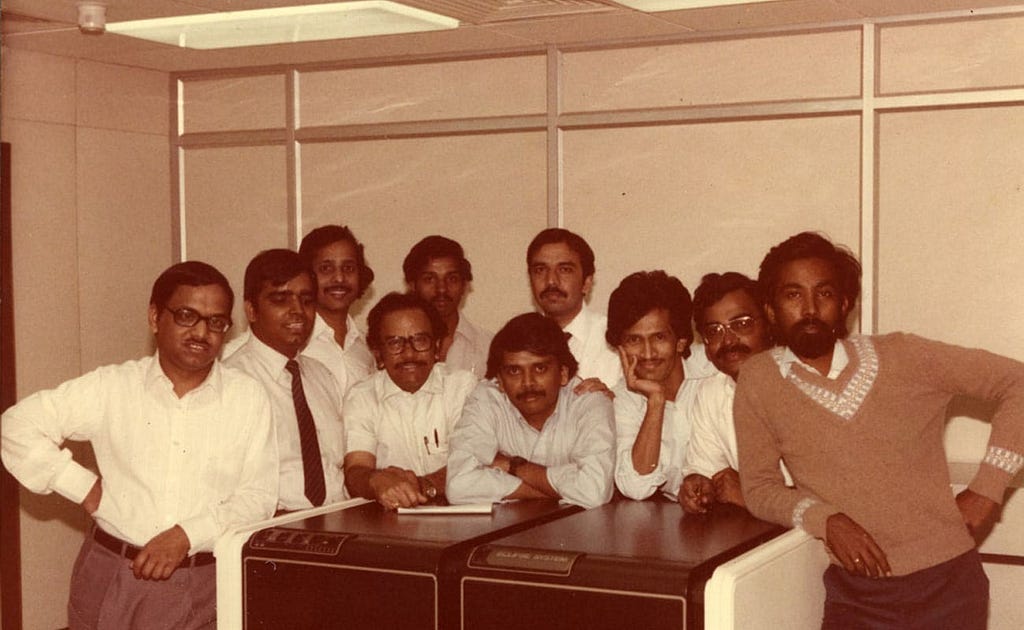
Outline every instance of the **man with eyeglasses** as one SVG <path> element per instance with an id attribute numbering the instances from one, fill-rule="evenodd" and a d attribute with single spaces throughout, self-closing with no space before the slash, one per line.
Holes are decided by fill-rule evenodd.
<path id="1" fill-rule="evenodd" d="M 767 295 L 766 313 L 782 346 L 750 358 L 740 371 L 734 403 L 741 481 L 748 509 L 759 518 L 798 528 L 823 541 L 832 561 L 823 576 L 825 597 L 822 628 L 949 628 L 981 630 L 987 626 L 988 582 L 975 547 L 991 528 L 1009 483 L 1024 466 L 1024 364 L 986 351 L 953 346 L 904 333 L 849 335 L 846 320 L 860 293 L 860 264 L 850 251 L 815 233 L 803 232 L 773 247 L 761 262 L 759 281 Z M 953 495 L 943 442 L 949 404 L 957 395 L 974 398 L 992 409 L 988 449 L 967 489 Z M 787 488 L 777 464 L 783 457 L 796 485 Z"/>
<path id="2" fill-rule="evenodd" d="M 251 260 L 245 271 L 244 284 L 245 311 L 252 336 L 224 363 L 248 373 L 263 385 L 269 396 L 276 429 L 279 454 L 279 484 L 278 511 L 295 511 L 345 499 L 344 477 L 342 467 L 345 450 L 345 438 L 341 412 L 342 396 L 339 385 L 329 370 L 320 362 L 299 352 L 306 345 L 313 327 L 316 299 L 316 284 L 309 266 L 298 253 L 287 249 L 272 249 L 261 252 Z"/>
<path id="3" fill-rule="evenodd" d="M 715 372 L 701 352 L 691 356 L 691 299 L 688 291 L 679 279 L 659 270 L 637 272 L 627 276 L 611 294 L 608 309 L 607 342 L 617 348 L 625 378 L 614 387 L 617 453 L 615 476 L 616 485 L 625 496 L 638 500 L 645 499 L 660 491 L 670 498 L 676 499 L 682 479 L 681 471 L 691 431 L 689 415 L 696 383 Z"/>
<path id="4" fill-rule="evenodd" d="M 100 368 L 52 389 L 34 394 L 6 411 L 1 422 L 3 463 L 28 490 L 46 494 L 55 492 L 82 506 L 95 523 L 83 544 L 72 574 L 68 614 L 70 628 L 214 628 L 216 624 L 214 542 L 228 529 L 267 518 L 273 513 L 277 492 L 277 452 L 268 400 L 260 384 L 243 373 L 220 365 L 217 358 L 230 323 L 233 293 L 224 275 L 205 263 L 190 261 L 171 266 L 154 282 L 147 317 L 156 342 L 156 353 L 150 357 Z M 69 450 L 60 448 L 65 440 L 90 441 L 102 477 L 74 461 Z"/>
<path id="5" fill-rule="evenodd" d="M 460 311 L 463 298 L 473 278 L 471 265 L 465 256 L 462 246 L 454 240 L 438 235 L 432 235 L 424 238 L 414 245 L 403 262 L 403 272 L 410 291 L 415 293 L 434 306 L 445 322 L 447 333 L 439 344 L 439 358 L 452 368 L 468 370 L 482 378 L 486 370 L 486 361 L 488 349 L 492 335 L 472 322 Z"/>
<path id="6" fill-rule="evenodd" d="M 707 357 L 721 372 L 700 383 L 696 389 L 692 414 L 692 431 L 687 451 L 679 500 L 685 510 L 692 513 L 705 513 L 715 503 L 730 503 L 745 507 L 739 481 L 736 439 L 732 410 L 736 378 L 743 363 L 751 356 L 772 346 L 770 328 L 763 311 L 763 295 L 757 282 L 738 272 L 727 272 L 722 274 L 712 273 L 704 276 L 694 295 L 694 322 L 704 341 Z"/>
<path id="7" fill-rule="evenodd" d="M 372 308 L 368 317 L 368 341 L 381 370 L 352 387 L 344 401 L 347 448 L 344 463 L 346 485 L 351 495 L 375 500 L 387 509 L 416 506 L 443 498 L 446 482 L 449 434 L 460 415 L 466 398 L 477 383 L 477 378 L 469 371 L 455 370 L 438 361 L 439 341 L 445 336 L 445 325 L 436 309 L 415 294 L 388 293 Z"/>
<path id="8" fill-rule="evenodd" d="M 480 383 L 471 395 L 452 436 L 449 463 L 448 496 L 451 503 L 475 503 L 519 499 L 554 498 L 590 509 L 610 501 L 614 492 L 614 421 L 611 400 L 602 392 L 574 393 L 580 381 L 576 374 L 578 366 L 561 328 L 553 321 L 537 313 L 526 313 L 513 318 L 495 335 L 489 350 L 487 380 Z"/>

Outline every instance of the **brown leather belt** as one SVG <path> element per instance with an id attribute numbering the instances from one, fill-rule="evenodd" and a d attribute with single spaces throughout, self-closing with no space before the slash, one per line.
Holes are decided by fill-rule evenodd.
<path id="1" fill-rule="evenodd" d="M 97 527 L 93 531 L 93 539 L 102 546 L 112 552 L 129 560 L 133 560 L 140 553 L 141 549 L 119 539 Z M 177 568 L 190 568 L 204 566 L 215 563 L 215 556 L 209 552 L 199 552 L 191 556 L 187 557 L 179 564 Z"/>

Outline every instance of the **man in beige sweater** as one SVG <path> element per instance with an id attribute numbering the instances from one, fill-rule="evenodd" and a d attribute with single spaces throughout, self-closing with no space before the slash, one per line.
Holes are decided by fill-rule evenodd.
<path id="1" fill-rule="evenodd" d="M 741 481 L 748 509 L 759 517 L 803 529 L 824 541 L 833 563 L 824 575 L 826 595 L 823 628 L 985 628 L 989 587 L 975 549 L 976 539 L 992 525 L 1007 485 L 1024 463 L 1024 364 L 980 350 L 961 348 L 905 334 L 848 337 L 845 321 L 860 292 L 860 265 L 850 252 L 813 233 L 801 233 L 772 248 L 761 264 L 759 280 L 767 293 L 766 313 L 782 346 L 749 359 L 739 376 L 734 407 Z M 947 405 L 958 394 L 995 403 L 988 451 L 968 489 L 953 497 L 942 442 Z M 778 464 L 780 456 L 792 474 L 795 488 L 786 488 Z"/>

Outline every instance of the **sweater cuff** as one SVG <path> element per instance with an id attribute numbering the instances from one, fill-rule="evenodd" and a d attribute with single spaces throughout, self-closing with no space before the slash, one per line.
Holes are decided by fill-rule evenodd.
<path id="1" fill-rule="evenodd" d="M 828 518 L 835 514 L 839 513 L 839 510 L 830 504 L 821 502 L 808 497 L 803 499 L 795 506 L 793 514 L 793 527 L 801 528 L 811 535 L 822 540 L 826 539 L 826 525 Z"/>
<path id="2" fill-rule="evenodd" d="M 990 446 L 982 462 L 976 475 L 968 486 L 969 489 L 1002 505 L 1006 488 L 1015 475 L 1024 467 L 1024 456 L 1000 447 Z"/>
<path id="3" fill-rule="evenodd" d="M 79 464 L 73 460 L 69 460 L 67 464 L 61 472 L 57 474 L 52 483 L 53 490 L 76 504 L 81 504 L 99 478 L 95 473 Z"/>

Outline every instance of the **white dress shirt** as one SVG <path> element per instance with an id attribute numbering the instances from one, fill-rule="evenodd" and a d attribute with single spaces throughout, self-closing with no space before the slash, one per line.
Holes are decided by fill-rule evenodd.
<path id="1" fill-rule="evenodd" d="M 686 461 L 683 471 L 683 477 L 695 473 L 710 478 L 717 472 L 726 468 L 738 469 L 736 437 L 732 409 L 735 392 L 735 381 L 729 376 L 723 373 L 719 373 L 709 378 L 704 379 L 697 385 L 692 419 L 692 431 L 687 450 Z"/>
<path id="2" fill-rule="evenodd" d="M 375 371 L 376 363 L 364 337 L 351 316 L 347 317 L 347 330 L 344 348 L 334 340 L 334 331 L 319 314 L 315 315 L 313 331 L 307 344 L 300 354 L 317 360 L 329 369 L 337 381 L 343 396 L 357 382 Z M 221 354 L 222 361 L 226 361 L 254 336 L 248 328 L 226 344 Z"/>
<path id="3" fill-rule="evenodd" d="M 368 346 L 365 338 L 351 316 L 347 316 L 347 331 L 343 347 L 336 342 L 333 329 L 318 313 L 315 318 L 313 333 L 301 354 L 317 360 L 329 369 L 339 384 L 342 396 L 346 395 L 354 384 L 376 371 L 376 361 Z"/>
<path id="4" fill-rule="evenodd" d="M 486 366 L 489 349 L 493 334 L 470 321 L 464 314 L 460 313 L 452 343 L 446 355 L 445 363 L 452 368 L 470 371 L 479 379 L 484 379 L 486 372 Z"/>
<path id="5" fill-rule="evenodd" d="M 305 494 L 305 479 L 300 436 L 292 392 L 292 374 L 285 368 L 288 358 L 253 336 L 226 361 L 226 365 L 240 369 L 262 383 L 269 397 L 276 428 L 279 457 L 279 487 L 278 510 L 295 510 L 313 507 Z M 301 355 L 297 357 L 304 393 L 315 424 L 326 488 L 325 504 L 347 499 L 342 466 L 345 453 L 345 437 L 341 411 L 342 397 L 338 384 L 329 370 L 315 359 Z"/>
<path id="6" fill-rule="evenodd" d="M 632 450 L 647 410 L 647 398 L 628 389 L 624 379 L 613 389 L 615 396 L 614 400 L 617 452 L 615 479 L 617 487 L 627 497 L 639 500 L 648 498 L 660 488 L 667 495 L 674 498 L 683 479 L 682 469 L 684 465 L 691 432 L 691 415 L 698 384 L 717 373 L 713 365 L 707 360 L 702 346 L 692 346 L 690 357 L 684 360 L 684 379 L 673 401 L 665 401 L 660 451 L 657 466 L 647 474 L 641 474 L 634 469 L 632 458 Z"/>
<path id="7" fill-rule="evenodd" d="M 568 341 L 570 350 L 579 364 L 578 376 L 582 379 L 595 377 L 601 380 L 607 387 L 612 388 L 622 379 L 622 369 L 619 355 L 606 342 L 605 335 L 607 324 L 607 316 L 592 312 L 585 304 L 580 312 L 563 330 L 572 335 Z"/>
<path id="8" fill-rule="evenodd" d="M 830 380 L 836 380 L 841 372 L 849 364 L 849 357 L 843 344 L 840 340 L 837 340 L 834 345 L 832 358 L 829 373 L 824 376 Z M 799 363 L 809 370 L 813 372 L 817 373 L 817 369 L 802 361 L 788 346 L 783 349 L 781 358 L 778 362 L 780 373 L 784 378 L 788 377 L 794 363 Z"/>
<path id="9" fill-rule="evenodd" d="M 215 540 L 228 529 L 272 516 L 277 494 L 277 447 L 269 404 L 263 388 L 249 376 L 215 362 L 205 382 L 179 399 L 155 356 L 116 365 L 104 366 L 52 389 L 35 393 L 8 410 L 2 420 L 2 451 L 4 464 L 25 487 L 36 493 L 56 492 L 75 503 L 82 503 L 98 476 L 74 461 L 69 450 L 60 448 L 65 440 L 90 441 L 102 476 L 102 499 L 93 517 L 102 530 L 141 548 L 159 533 L 179 524 L 190 540 L 190 553 L 212 550 Z"/>
<path id="10" fill-rule="evenodd" d="M 580 382 L 577 377 L 560 389 L 557 407 L 539 432 L 530 425 L 494 381 L 482 381 L 467 401 L 464 412 L 452 436 L 446 495 L 451 503 L 497 502 L 516 490 L 522 482 L 519 478 L 489 466 L 499 451 L 507 455 L 523 457 L 533 463 L 547 467 L 547 480 L 566 502 L 589 508 L 609 502 L 613 494 L 614 444 L 614 421 L 611 401 L 602 393 L 574 394 L 572 390 Z"/>
<path id="11" fill-rule="evenodd" d="M 349 392 L 344 402 L 347 445 L 347 452 L 369 452 L 376 457 L 375 467 L 379 469 L 394 466 L 423 475 L 431 473 L 447 465 L 449 436 L 462 411 L 465 400 L 478 381 L 474 374 L 461 370 L 453 370 L 443 363 L 436 363 L 422 387 L 414 393 L 405 392 L 395 384 L 385 370 L 381 370 L 355 385 Z"/>

